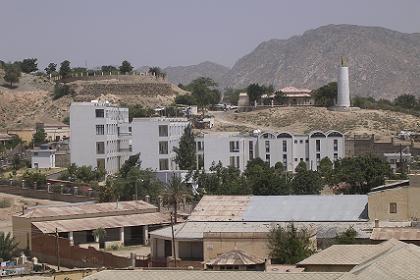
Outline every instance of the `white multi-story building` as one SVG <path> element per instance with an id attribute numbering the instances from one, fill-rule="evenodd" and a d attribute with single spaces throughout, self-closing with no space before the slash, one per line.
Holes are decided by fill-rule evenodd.
<path id="1" fill-rule="evenodd" d="M 94 168 L 104 168 L 108 174 L 118 172 L 123 163 L 128 159 L 131 154 L 131 128 L 129 124 L 129 120 L 128 109 L 115 106 L 107 102 L 95 100 L 91 102 L 75 102 L 70 105 L 70 161 L 78 166 L 91 166 Z"/>
<path id="2" fill-rule="evenodd" d="M 175 162 L 176 155 L 174 151 L 174 147 L 178 147 L 180 139 L 183 134 L 185 129 L 191 123 L 185 118 L 175 118 L 157 117 L 155 118 L 134 118 L 131 124 L 133 136 L 133 154 L 140 153 L 141 167 L 144 168 L 150 168 L 154 170 L 177 170 L 178 166 Z"/>
<path id="3" fill-rule="evenodd" d="M 197 158 L 201 168 L 208 171 L 212 165 L 221 162 L 223 166 L 233 166 L 244 172 L 248 161 L 258 157 L 267 162 L 272 166 L 279 162 L 290 172 L 294 172 L 298 164 L 302 161 L 306 163 L 308 168 L 316 171 L 322 158 L 327 157 L 332 161 L 345 157 L 344 135 L 336 131 L 330 131 L 326 133 L 319 131 L 315 131 L 307 135 L 295 135 L 287 132 L 275 133 L 263 133 L 251 135 L 246 135 L 238 133 L 209 133 L 196 137 Z"/>

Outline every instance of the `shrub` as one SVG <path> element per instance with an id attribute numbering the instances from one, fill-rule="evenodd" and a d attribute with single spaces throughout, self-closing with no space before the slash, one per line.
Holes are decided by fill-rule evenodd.
<path id="1" fill-rule="evenodd" d="M 0 208 L 7 208 L 11 207 L 12 203 L 10 199 L 6 198 L 2 198 L 1 200 L 0 198 Z"/>

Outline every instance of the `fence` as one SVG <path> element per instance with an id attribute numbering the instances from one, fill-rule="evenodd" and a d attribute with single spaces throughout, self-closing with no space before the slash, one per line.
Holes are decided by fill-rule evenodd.
<path id="1" fill-rule="evenodd" d="M 84 186 L 79 186 L 63 182 L 53 184 L 49 183 L 39 185 L 35 183 L 31 185 L 23 180 L 6 179 L 2 179 L 0 182 L 0 192 L 5 193 L 40 199 L 45 199 L 62 201 L 67 202 L 80 202 L 91 201 L 96 199 L 96 194 L 91 188 Z"/>

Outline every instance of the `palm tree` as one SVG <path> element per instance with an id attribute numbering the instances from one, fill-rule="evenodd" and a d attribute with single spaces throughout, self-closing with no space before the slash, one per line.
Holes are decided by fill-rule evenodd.
<path id="1" fill-rule="evenodd" d="M 165 189 L 164 197 L 169 206 L 173 207 L 174 219 L 174 223 L 177 223 L 177 211 L 179 203 L 182 201 L 184 196 L 188 196 L 190 194 L 189 193 L 185 184 L 179 176 L 174 175 L 168 184 L 166 184 Z"/>
<path id="2" fill-rule="evenodd" d="M 103 227 L 96 229 L 93 232 L 93 234 L 95 238 L 99 243 L 99 248 L 103 249 L 105 247 L 105 243 L 106 231 Z"/>
<path id="3" fill-rule="evenodd" d="M 0 232 L 0 259 L 5 260 L 10 260 L 10 259 L 12 256 L 14 250 L 16 249 L 17 245 L 17 244 L 14 237 L 12 237 L 10 232 L 6 234 L 4 232 Z"/>

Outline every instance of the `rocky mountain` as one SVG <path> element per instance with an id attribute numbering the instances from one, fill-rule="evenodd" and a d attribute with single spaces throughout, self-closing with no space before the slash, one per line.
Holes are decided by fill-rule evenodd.
<path id="1" fill-rule="evenodd" d="M 252 83 L 273 84 L 277 89 L 288 86 L 303 87 L 313 89 L 337 79 L 337 71 L 342 55 L 347 59 L 350 69 L 351 95 L 368 96 L 391 99 L 402 94 L 415 94 L 420 96 L 420 33 L 406 34 L 379 27 L 370 27 L 350 25 L 327 25 L 284 40 L 274 39 L 262 43 L 247 55 L 239 59 L 229 71 L 224 67 L 217 67 L 213 64 L 207 62 L 195 66 L 181 67 L 173 67 L 166 70 L 171 81 L 187 83 L 195 76 L 206 75 L 217 80 L 221 88 L 227 87 L 242 88 Z"/>
<path id="2" fill-rule="evenodd" d="M 350 78 L 352 95 L 392 98 L 401 94 L 416 94 L 420 96 L 420 34 L 406 34 L 379 27 L 369 27 L 349 25 L 329 25 L 305 32 L 302 36 L 295 36 L 285 40 L 272 40 L 262 43 L 251 53 L 238 60 L 229 73 L 225 84 L 239 88 L 253 82 L 273 84 L 278 88 L 291 85 L 298 87 L 316 88 L 331 81 L 335 81 L 337 76 L 337 70 L 341 56 L 346 57 L 350 68 Z"/>
<path id="3" fill-rule="evenodd" d="M 186 66 L 167 67 L 163 70 L 167 73 L 167 77 L 169 81 L 175 84 L 180 84 L 178 83 L 187 84 L 197 78 L 202 76 L 211 78 L 215 81 L 220 85 L 224 83 L 225 75 L 229 72 L 229 68 L 222 65 L 207 61 L 196 65 Z"/>

